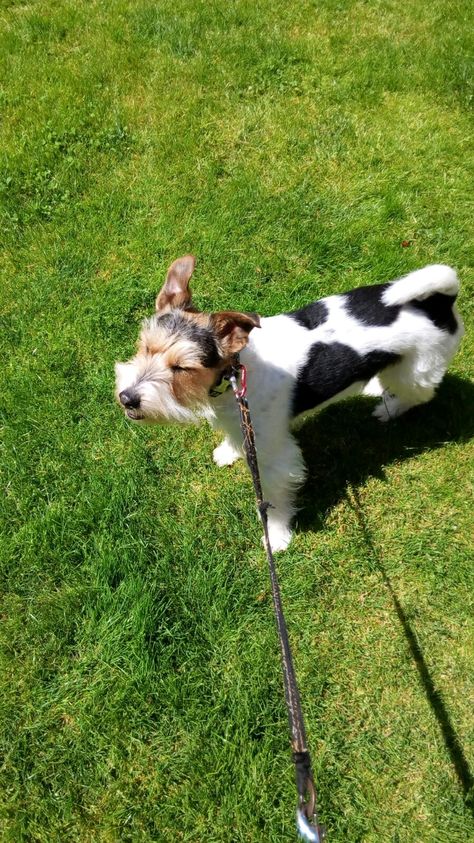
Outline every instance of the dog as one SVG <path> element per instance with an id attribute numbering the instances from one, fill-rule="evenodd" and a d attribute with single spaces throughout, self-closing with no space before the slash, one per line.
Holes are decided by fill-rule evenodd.
<path id="1" fill-rule="evenodd" d="M 270 541 L 274 551 L 286 550 L 291 538 L 291 527 L 296 491 L 305 479 L 305 466 L 300 449 L 291 432 L 291 421 L 300 414 L 325 407 L 348 396 L 360 393 L 382 397 L 373 414 L 383 423 L 415 407 L 431 400 L 463 335 L 463 325 L 455 304 L 459 283 L 455 270 L 445 265 L 429 265 L 390 283 L 363 287 L 321 299 L 295 311 L 264 318 L 256 314 L 231 310 L 212 313 L 201 313 L 192 303 L 189 284 L 195 265 L 195 257 L 187 255 L 173 262 L 156 300 L 156 313 L 143 322 L 136 355 L 127 363 L 116 363 L 116 397 L 128 419 L 143 423 L 196 422 L 203 418 L 226 436 L 212 454 L 218 466 L 228 466 L 243 455 L 238 409 L 226 376 L 238 354 L 247 371 L 248 400 L 254 426 L 264 496 L 272 505 L 268 512 Z"/>

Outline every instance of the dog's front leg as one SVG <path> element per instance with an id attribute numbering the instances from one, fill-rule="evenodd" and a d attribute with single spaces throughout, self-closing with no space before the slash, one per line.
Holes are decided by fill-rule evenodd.
<path id="1" fill-rule="evenodd" d="M 219 416 L 209 419 L 209 423 L 215 431 L 223 432 L 225 436 L 222 442 L 213 451 L 213 460 L 220 467 L 232 465 L 237 460 L 243 457 L 242 436 L 240 426 L 239 417 L 233 396 L 231 396 L 231 401 L 220 408 Z"/>
<path id="2" fill-rule="evenodd" d="M 264 454 L 259 457 L 262 488 L 265 501 L 271 503 L 268 512 L 268 522 L 270 543 L 273 551 L 281 551 L 287 548 L 292 537 L 291 521 L 295 511 L 294 503 L 297 490 L 303 482 L 305 477 L 305 468 L 303 458 L 300 450 L 294 439 L 289 435 L 280 448 L 276 449 L 271 460 Z"/>
<path id="3" fill-rule="evenodd" d="M 232 440 L 230 436 L 226 436 L 220 445 L 213 450 L 213 460 L 219 467 L 232 465 L 237 460 L 243 456 L 242 448 L 237 446 Z"/>

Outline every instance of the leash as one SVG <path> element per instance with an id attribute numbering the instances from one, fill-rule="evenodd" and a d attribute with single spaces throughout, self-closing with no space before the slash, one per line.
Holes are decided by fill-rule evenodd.
<path id="1" fill-rule="evenodd" d="M 267 510 L 272 505 L 263 499 L 263 495 L 257 458 L 254 430 L 252 424 L 246 394 L 246 370 L 236 357 L 229 374 L 224 377 L 230 381 L 239 409 L 244 449 L 252 478 L 260 517 L 263 526 L 265 547 L 267 556 L 277 630 L 280 648 L 284 687 L 298 796 L 298 804 L 296 817 L 297 829 L 301 838 L 312 843 L 322 843 L 325 836 L 325 830 L 318 822 L 315 787 L 312 773 L 310 752 L 307 747 L 306 733 L 299 692 L 296 680 L 290 644 L 284 615 L 275 563 L 269 538 Z"/>

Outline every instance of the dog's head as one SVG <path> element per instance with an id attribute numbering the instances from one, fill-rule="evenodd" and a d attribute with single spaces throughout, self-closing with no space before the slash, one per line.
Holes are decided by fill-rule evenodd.
<path id="1" fill-rule="evenodd" d="M 206 314 L 200 312 L 192 306 L 189 283 L 195 264 L 195 257 L 188 255 L 176 260 L 170 267 L 164 284 L 156 299 L 156 313 L 143 323 L 137 346 L 137 353 L 129 362 L 116 364 L 116 397 L 128 417 L 136 421 L 161 422 L 193 422 L 210 402 L 210 391 L 219 381 L 235 355 L 247 344 L 250 331 L 261 324 L 256 314 L 228 311 Z"/>

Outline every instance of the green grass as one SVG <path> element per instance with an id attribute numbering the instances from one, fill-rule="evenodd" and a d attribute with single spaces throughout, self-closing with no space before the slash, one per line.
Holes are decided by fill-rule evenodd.
<path id="1" fill-rule="evenodd" d="M 472 24 L 469 3 L 453 0 L 275 2 L 72 0 L 2 1 L 0 13 L 0 175 L 2 400 L 1 699 L 0 839 L 13 843 L 185 841 L 275 843 L 294 839 L 294 792 L 274 623 L 250 480 L 243 466 L 219 471 L 209 457 L 215 438 L 208 429 L 136 429 L 124 420 L 113 402 L 113 362 L 131 355 L 141 317 L 150 310 L 168 264 L 185 251 L 198 255 L 194 294 L 201 308 L 238 307 L 271 314 L 355 285 L 383 281 L 430 262 L 451 262 L 460 272 L 467 335 L 435 402 L 384 428 L 370 418 L 370 401 L 339 404 L 297 431 L 312 473 L 301 500 L 296 539 L 278 563 L 324 818 L 331 843 L 462 843 L 473 838 L 472 785 L 474 774 L 472 504 L 473 353 L 472 188 Z"/>

